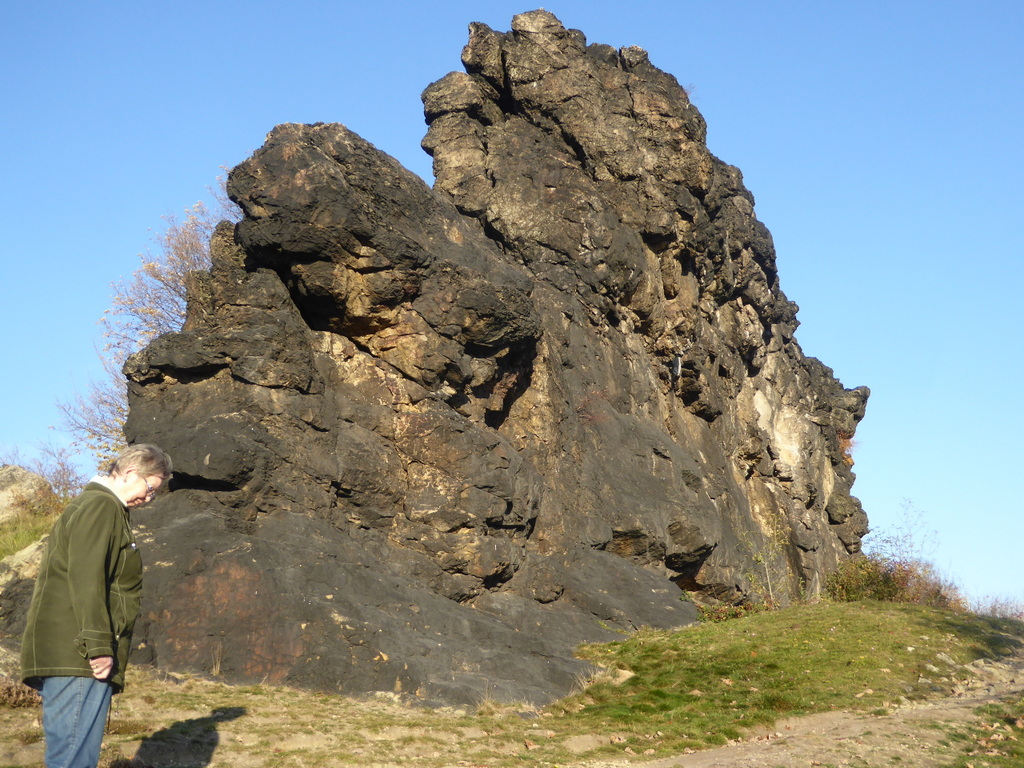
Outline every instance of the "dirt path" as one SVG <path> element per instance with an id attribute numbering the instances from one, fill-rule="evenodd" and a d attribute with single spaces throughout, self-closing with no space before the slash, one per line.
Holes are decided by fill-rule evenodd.
<path id="1" fill-rule="evenodd" d="M 955 724 L 969 721 L 975 708 L 985 702 L 961 700 L 928 707 L 903 710 L 888 716 L 878 717 L 838 712 L 821 714 L 793 720 L 779 726 L 778 734 L 761 740 L 744 742 L 720 748 L 641 764 L 646 768 L 777 768 L 805 768 L 809 766 L 855 766 L 870 768 L 900 764 L 923 768 L 937 767 L 950 762 L 950 748 L 939 743 L 947 736 L 945 728 L 932 728 L 934 724 Z"/>

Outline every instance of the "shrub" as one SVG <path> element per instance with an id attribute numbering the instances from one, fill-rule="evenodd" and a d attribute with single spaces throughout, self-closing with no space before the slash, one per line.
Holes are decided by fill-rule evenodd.
<path id="1" fill-rule="evenodd" d="M 894 558 L 876 554 L 868 554 L 845 561 L 827 580 L 825 590 L 830 599 L 842 602 L 865 600 L 915 604 L 948 610 L 963 611 L 967 609 L 966 601 L 955 585 L 939 575 L 931 564 L 914 558 Z"/>
<path id="2" fill-rule="evenodd" d="M 840 453 L 844 463 L 849 466 L 853 466 L 855 462 L 852 453 L 856 445 L 853 432 L 841 430 L 836 432 L 839 443 Z"/>
<path id="3" fill-rule="evenodd" d="M 1005 597 L 987 597 L 972 602 L 971 611 L 980 616 L 986 616 L 1001 619 L 1011 619 L 1024 622 L 1024 603 Z"/>
<path id="4" fill-rule="evenodd" d="M 826 580 L 825 591 L 828 597 L 838 602 L 850 602 L 869 599 L 891 602 L 899 602 L 896 598 L 899 592 L 898 586 L 889 569 L 879 559 L 862 556 L 844 562 Z"/>
<path id="5" fill-rule="evenodd" d="M 867 545 L 863 554 L 846 561 L 826 580 L 825 594 L 833 600 L 843 602 L 865 600 L 915 604 L 962 612 L 968 610 L 967 601 L 953 582 L 943 577 L 929 561 L 928 554 L 934 546 L 936 535 L 925 527 L 925 515 L 908 501 L 904 501 L 900 515 L 894 527 L 880 534 Z"/>
<path id="6" fill-rule="evenodd" d="M 698 614 L 701 622 L 708 623 L 715 623 L 743 617 L 752 614 L 770 610 L 770 606 L 765 604 L 743 603 L 736 605 L 727 604 L 707 605 L 697 605 Z"/>
<path id="7" fill-rule="evenodd" d="M 33 707 L 41 705 L 41 699 L 38 693 L 21 682 L 7 677 L 0 677 L 0 707 L 11 708 Z"/>

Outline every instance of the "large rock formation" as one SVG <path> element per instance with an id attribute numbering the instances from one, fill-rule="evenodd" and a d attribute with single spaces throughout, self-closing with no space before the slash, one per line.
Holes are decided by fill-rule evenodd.
<path id="1" fill-rule="evenodd" d="M 184 330 L 158 339 L 125 366 L 130 382 L 129 438 L 165 446 L 177 463 L 172 492 L 138 515 L 147 554 L 147 594 L 137 657 L 165 667 L 214 671 L 232 680 L 269 680 L 350 692 L 397 691 L 431 702 L 470 703 L 482 697 L 543 701 L 567 691 L 586 669 L 571 653 L 578 642 L 611 639 L 642 624 L 668 628 L 694 620 L 694 599 L 784 601 L 819 594 L 825 575 L 858 547 L 866 527 L 845 448 L 863 414 L 867 389 L 845 390 L 825 365 L 803 355 L 794 338 L 796 308 L 779 289 L 773 245 L 737 170 L 708 153 L 703 120 L 673 77 L 655 68 L 641 49 L 591 45 L 544 10 L 516 16 L 507 35 L 474 23 L 463 56 L 466 72 L 449 74 L 423 93 L 435 190 L 340 124 L 280 125 L 261 149 L 230 173 L 229 192 L 245 213 L 238 226 L 221 225 L 212 244 L 213 268 L 192 293 Z"/>

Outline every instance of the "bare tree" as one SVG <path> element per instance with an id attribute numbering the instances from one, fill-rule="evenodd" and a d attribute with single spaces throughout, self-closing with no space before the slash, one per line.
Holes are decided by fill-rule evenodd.
<path id="1" fill-rule="evenodd" d="M 53 494 L 53 504 L 44 504 L 52 512 L 74 497 L 88 480 L 76 465 L 74 454 L 67 448 L 48 443 L 43 443 L 37 447 L 36 455 L 26 459 L 17 448 L 0 451 L 0 465 L 15 465 L 20 466 L 40 476 L 48 482 Z"/>
<path id="2" fill-rule="evenodd" d="M 120 370 L 127 356 L 117 359 L 115 355 L 99 352 L 105 376 L 100 381 L 91 381 L 86 392 L 74 394 L 69 401 L 58 400 L 57 406 L 61 413 L 64 427 L 73 437 L 73 446 L 84 448 L 94 455 L 98 465 L 103 464 L 118 453 L 125 444 L 123 427 L 127 414 L 127 392 L 126 381 Z"/>
<path id="3" fill-rule="evenodd" d="M 155 238 L 156 250 L 140 255 L 141 267 L 127 280 L 113 281 L 112 305 L 100 320 L 106 344 L 99 352 L 105 375 L 101 381 L 91 383 L 88 391 L 76 395 L 69 401 L 57 402 L 67 429 L 73 436 L 75 445 L 90 450 L 101 464 L 113 457 L 125 445 L 123 427 L 127 414 L 127 386 L 121 370 L 128 357 L 162 334 L 180 330 L 185 318 L 187 295 L 197 272 L 208 271 L 210 266 L 209 241 L 217 224 L 224 219 L 237 221 L 240 215 L 238 208 L 225 197 L 223 179 L 210 207 L 200 202 L 185 210 L 185 217 L 167 216 L 165 229 Z"/>

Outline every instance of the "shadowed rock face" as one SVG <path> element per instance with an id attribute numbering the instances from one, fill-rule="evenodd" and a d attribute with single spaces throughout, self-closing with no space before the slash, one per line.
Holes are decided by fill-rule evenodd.
<path id="1" fill-rule="evenodd" d="M 516 16 L 509 34 L 472 24 L 462 72 L 450 74 L 423 92 L 435 190 L 340 124 L 282 125 L 230 175 L 229 193 L 246 214 L 238 226 L 221 225 L 213 242 L 213 269 L 192 295 L 184 331 L 162 337 L 130 361 L 129 438 L 163 445 L 176 461 L 174 491 L 135 516 L 144 530 L 148 588 L 137 656 L 166 668 L 212 670 L 231 680 L 263 680 L 352 692 L 395 691 L 429 702 L 470 703 L 484 697 L 544 701 L 566 692 L 586 667 L 572 657 L 572 647 L 642 625 L 671 628 L 694 620 L 681 589 L 728 601 L 816 596 L 830 570 L 857 548 L 867 526 L 844 449 L 864 411 L 867 389 L 846 390 L 818 360 L 804 357 L 794 338 L 796 308 L 779 289 L 773 245 L 738 171 L 707 152 L 704 121 L 673 77 L 653 67 L 641 49 L 591 45 L 544 10 Z"/>

